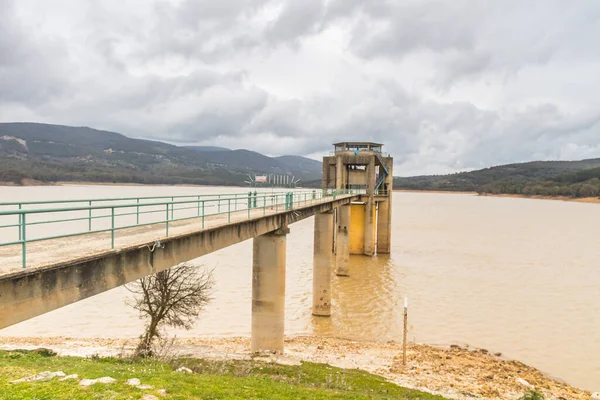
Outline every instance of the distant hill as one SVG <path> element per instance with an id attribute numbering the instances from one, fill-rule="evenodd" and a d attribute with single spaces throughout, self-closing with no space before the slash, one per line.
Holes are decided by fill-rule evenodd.
<path id="1" fill-rule="evenodd" d="M 284 156 L 276 157 L 276 160 L 293 170 L 301 173 L 306 176 L 316 176 L 321 177 L 322 173 L 322 164 L 321 162 L 303 157 L 286 155 Z"/>
<path id="2" fill-rule="evenodd" d="M 498 193 L 536 195 L 584 197 L 600 196 L 600 158 L 577 161 L 538 161 L 497 166 L 474 171 L 443 175 L 435 175 L 394 178 L 394 188 L 399 189 L 424 190 L 468 191 L 476 191 L 480 193 Z"/>
<path id="3" fill-rule="evenodd" d="M 247 180 L 247 174 L 277 174 L 295 176 L 303 180 L 319 179 L 321 173 L 320 162 L 297 156 L 285 156 L 304 161 L 305 165 L 318 164 L 319 168 L 296 168 L 283 159 L 268 157 L 250 150 L 234 150 L 213 146 L 196 146 L 182 147 L 156 141 L 129 138 L 121 134 L 84 127 L 74 127 L 34 123 L 0 123 L 0 181 L 18 181 L 28 178 L 46 182 L 59 181 L 127 182 L 146 183 L 235 185 Z"/>
<path id="4" fill-rule="evenodd" d="M 322 172 L 322 163 L 314 160 L 299 156 L 291 156 L 269 157 L 254 151 L 241 149 L 239 150 L 218 150 L 210 152 L 205 150 L 199 150 L 205 158 L 216 164 L 222 165 L 250 172 L 255 171 L 260 171 L 265 174 L 291 174 L 303 180 L 310 180 L 320 177 Z"/>
<path id="5" fill-rule="evenodd" d="M 231 151 L 231 149 L 226 148 L 222 147 L 212 146 L 182 146 L 182 147 L 193 150 L 203 152 L 212 152 L 227 151 Z"/>

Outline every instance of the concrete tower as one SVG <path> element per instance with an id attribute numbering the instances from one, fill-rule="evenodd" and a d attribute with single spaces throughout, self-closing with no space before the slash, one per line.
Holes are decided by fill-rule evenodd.
<path id="1" fill-rule="evenodd" d="M 334 144 L 334 154 L 323 158 L 323 176 L 322 185 L 323 189 L 366 189 L 366 194 L 361 197 L 361 201 L 353 203 L 348 210 L 338 210 L 338 216 L 336 226 L 336 247 L 349 245 L 349 254 L 362 254 L 371 256 L 376 253 L 390 253 L 391 241 L 391 229 L 393 174 L 393 158 L 381 152 L 383 144 L 368 142 L 341 142 Z M 347 261 L 342 258 L 346 251 L 336 251 L 337 275 L 347 275 Z"/>

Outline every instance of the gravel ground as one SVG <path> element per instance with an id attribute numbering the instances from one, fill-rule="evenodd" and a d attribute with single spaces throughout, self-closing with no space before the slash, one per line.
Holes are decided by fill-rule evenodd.
<path id="1" fill-rule="evenodd" d="M 527 384 L 532 385 L 549 399 L 590 399 L 590 393 L 572 387 L 518 361 L 503 359 L 500 354 L 493 355 L 482 349 L 461 348 L 456 346 L 442 348 L 410 343 L 407 349 L 407 366 L 402 366 L 402 344 L 395 342 L 360 342 L 342 339 L 307 336 L 286 338 L 284 355 L 265 355 L 263 360 L 280 363 L 295 364 L 304 361 L 324 363 L 343 368 L 360 369 L 383 376 L 399 385 L 441 395 L 454 399 L 517 399 L 527 391 Z M 102 356 L 126 355 L 133 349 L 135 342 L 131 340 L 113 339 L 76 339 L 58 337 L 54 338 L 0 338 L 0 349 L 50 347 L 61 355 L 88 356 L 95 354 Z M 250 359 L 250 339 L 245 337 L 209 338 L 177 339 L 169 348 L 169 354 L 181 357 L 192 357 L 214 359 Z"/>

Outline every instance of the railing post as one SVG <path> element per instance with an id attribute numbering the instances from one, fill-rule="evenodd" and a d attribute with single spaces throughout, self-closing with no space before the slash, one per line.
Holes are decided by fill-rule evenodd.
<path id="1" fill-rule="evenodd" d="M 169 205 L 170 204 L 166 203 L 166 222 L 165 220 L 166 226 L 166 237 L 168 237 L 169 233 Z"/>
<path id="2" fill-rule="evenodd" d="M 115 229 L 115 210 L 113 206 L 111 209 L 111 248 L 114 249 Z"/>
<path id="3" fill-rule="evenodd" d="M 22 250 L 22 268 L 26 268 L 26 214 L 20 214 L 21 216 L 21 230 Z"/>
<path id="4" fill-rule="evenodd" d="M 171 220 L 175 219 L 174 218 L 174 197 L 171 197 Z"/>
<path id="5" fill-rule="evenodd" d="M 200 216 L 200 197 L 198 194 L 197 198 L 198 202 L 198 208 L 197 213 L 198 211 L 198 216 Z"/>
<path id="6" fill-rule="evenodd" d="M 231 211 L 230 213 L 231 209 L 231 200 L 229 197 L 228 202 L 228 223 L 232 222 L 231 221 Z"/>
<path id="7" fill-rule="evenodd" d="M 253 207 L 256 208 L 257 206 L 257 192 L 255 189 L 254 194 Z"/>
<path id="8" fill-rule="evenodd" d="M 204 211 L 205 207 L 204 203 L 206 202 L 202 201 L 202 229 L 204 229 L 205 213 Z"/>
<path id="9" fill-rule="evenodd" d="M 138 205 L 136 207 L 136 225 L 139 225 L 139 197 L 138 199 L 137 197 L 136 202 Z"/>
<path id="10" fill-rule="evenodd" d="M 22 220 L 23 214 L 19 213 L 18 221 L 19 225 L 18 232 L 19 230 L 18 234 L 19 240 L 22 240 Z M 23 209 L 22 208 L 22 204 L 20 202 L 19 204 L 19 210 Z"/>
<path id="11" fill-rule="evenodd" d="M 88 211 L 88 231 L 91 232 L 92 218 L 91 220 L 92 214 L 92 212 L 91 207 Z M 91 199 L 88 203 L 88 206 L 90 207 L 92 206 L 92 202 Z"/>
<path id="12" fill-rule="evenodd" d="M 249 190 L 248 195 L 247 208 L 249 209 L 251 208 L 251 204 L 252 200 L 251 201 L 252 192 L 250 191 Z"/>
<path id="13" fill-rule="evenodd" d="M 234 210 L 237 211 L 237 193 L 233 195 L 235 196 L 234 200 Z"/>
<path id="14" fill-rule="evenodd" d="M 218 212 L 220 215 L 221 208 L 220 195 L 218 195 Z"/>
<path id="15" fill-rule="evenodd" d="M 266 215 L 266 200 L 267 196 L 265 194 L 263 197 L 263 215 Z"/>

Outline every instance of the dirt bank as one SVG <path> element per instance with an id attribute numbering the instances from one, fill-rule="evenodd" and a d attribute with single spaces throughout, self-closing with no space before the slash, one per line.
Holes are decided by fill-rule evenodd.
<path id="1" fill-rule="evenodd" d="M 478 193 L 476 192 L 464 191 L 454 191 L 432 190 L 421 190 L 399 189 L 394 189 L 393 192 L 415 193 L 425 193 L 446 194 L 463 194 L 478 195 Z"/>
<path id="2" fill-rule="evenodd" d="M 0 181 L 0 186 L 53 186 L 54 184 L 55 183 L 48 182 L 44 182 L 33 179 L 27 178 L 20 180 L 20 182 L 21 183 Z"/>
<path id="3" fill-rule="evenodd" d="M 499 355 L 492 355 L 481 349 L 449 348 L 440 348 L 417 344 L 410 344 L 407 353 L 407 366 L 402 365 L 402 347 L 400 343 L 359 342 L 341 339 L 302 336 L 286 338 L 286 354 L 279 356 L 269 356 L 264 360 L 282 363 L 297 363 L 304 361 L 324 363 L 343 368 L 356 368 L 381 375 L 400 385 L 442 395 L 454 399 L 518 399 L 527 390 L 523 383 L 519 382 L 518 377 L 533 385 L 549 399 L 590 399 L 590 393 L 569 386 L 517 361 L 505 360 Z M 59 338 L 0 338 L 0 349 L 50 347 L 62 355 L 88 356 L 95 354 L 103 356 L 125 354 L 132 350 L 135 341 L 116 339 L 75 339 Z M 178 356 L 186 356 L 215 359 L 242 359 L 251 358 L 249 338 L 210 338 L 178 339 L 173 350 Z"/>
<path id="4" fill-rule="evenodd" d="M 480 194 L 480 196 L 501 197 L 524 198 L 530 199 L 551 200 L 556 200 L 573 202 L 590 203 L 600 203 L 600 198 L 596 197 L 576 198 L 564 196 L 553 196 L 531 195 L 507 194 Z"/>
<path id="5" fill-rule="evenodd" d="M 554 196 L 532 195 L 508 194 L 479 194 L 476 192 L 445 191 L 423 190 L 413 190 L 395 189 L 394 192 L 415 193 L 425 193 L 448 194 L 467 194 L 483 196 L 496 197 L 523 198 L 529 199 L 550 200 L 556 200 L 573 202 L 592 203 L 600 203 L 600 198 L 598 197 L 575 198 L 566 196 Z"/>

